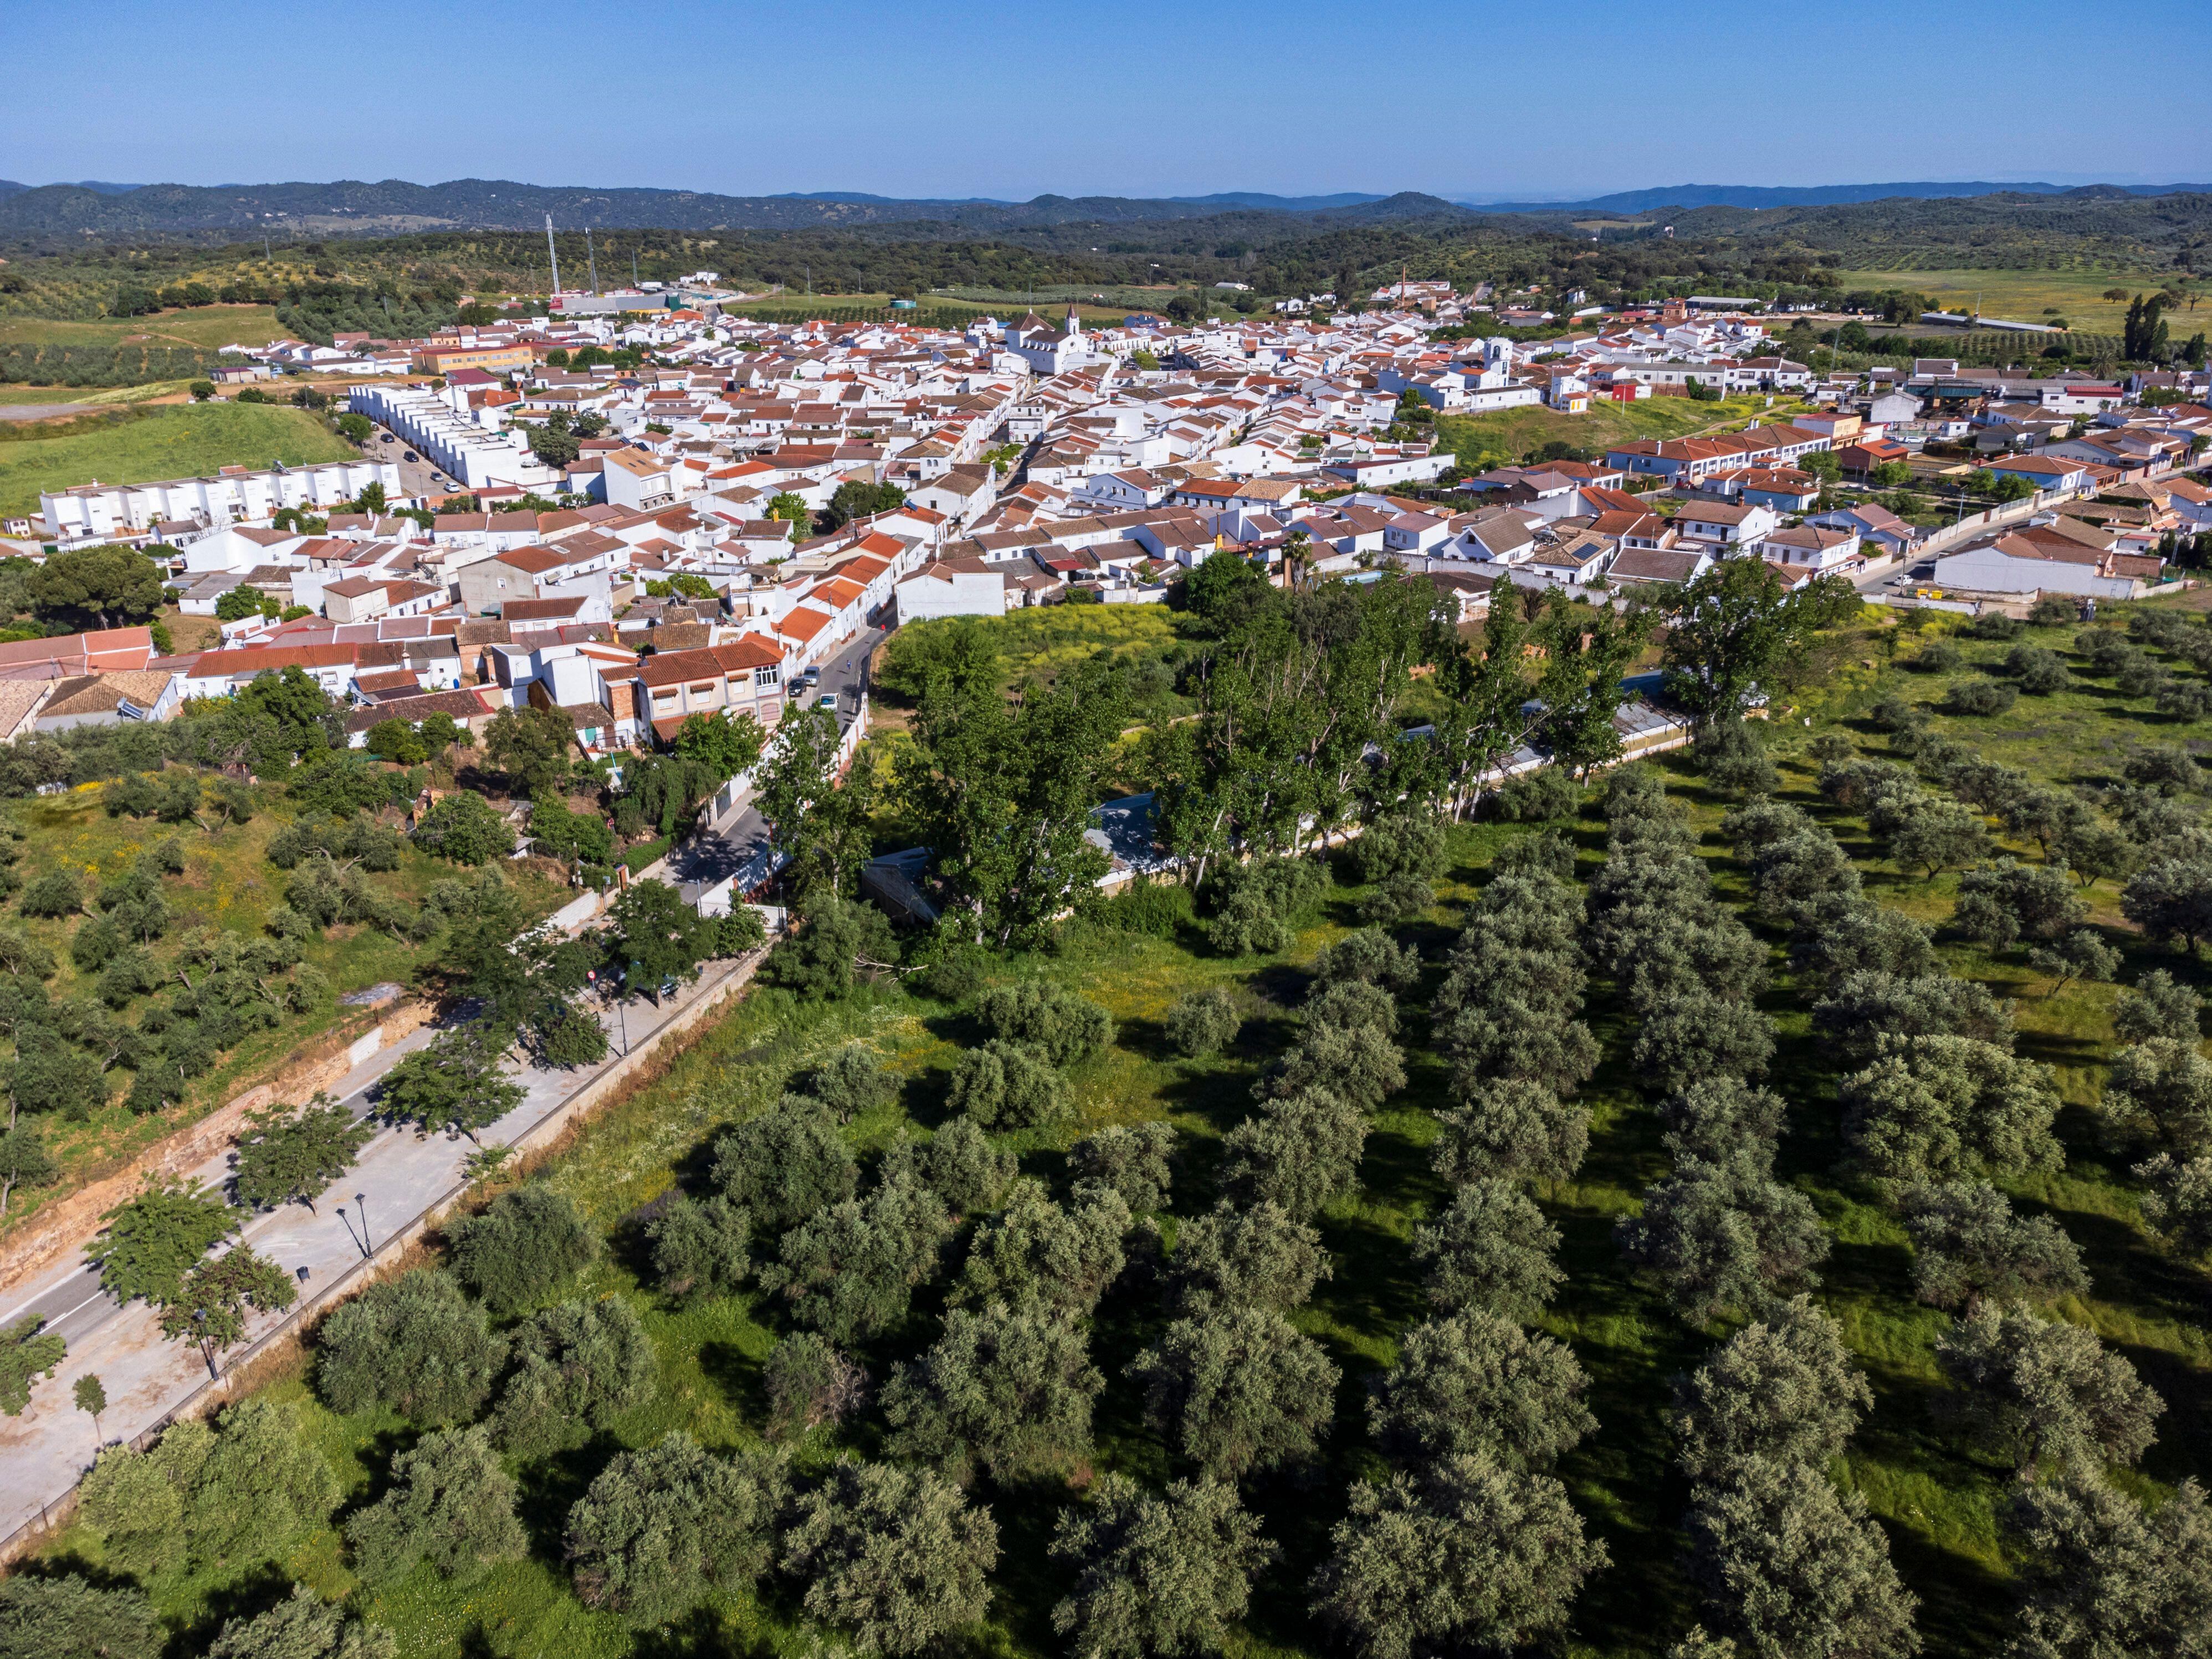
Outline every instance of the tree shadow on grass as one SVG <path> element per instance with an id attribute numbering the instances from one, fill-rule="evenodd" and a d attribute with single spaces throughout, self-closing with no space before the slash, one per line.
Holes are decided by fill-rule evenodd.
<path id="1" fill-rule="evenodd" d="M 749 1423 L 763 1423 L 769 1416 L 769 1404 L 765 1388 L 764 1361 L 747 1353 L 735 1343 L 710 1340 L 700 1346 L 698 1360 L 703 1375 L 720 1393 L 725 1401 Z"/>
<path id="2" fill-rule="evenodd" d="M 543 1559 L 558 1561 L 563 1558 L 566 1522 L 570 1511 L 607 1465 L 625 1449 L 611 1434 L 601 1431 L 581 1445 L 526 1462 L 519 1475 L 517 1514 L 529 1536 L 531 1553 Z"/>

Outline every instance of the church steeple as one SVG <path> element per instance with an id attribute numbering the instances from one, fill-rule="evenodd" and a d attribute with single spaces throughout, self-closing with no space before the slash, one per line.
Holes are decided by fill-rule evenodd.
<path id="1" fill-rule="evenodd" d="M 1072 337 L 1079 336 L 1081 330 L 1081 322 L 1076 306 L 1071 301 L 1066 314 L 1066 332 Z"/>

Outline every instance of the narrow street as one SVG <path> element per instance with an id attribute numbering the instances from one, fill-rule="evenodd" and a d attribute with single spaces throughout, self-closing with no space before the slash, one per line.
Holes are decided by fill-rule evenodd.
<path id="1" fill-rule="evenodd" d="M 667 854 L 666 867 L 672 882 L 711 885 L 749 867 L 763 867 L 768 849 L 767 825 L 757 809 L 749 803 L 720 825 L 707 827 Z M 819 687 L 793 702 L 799 707 L 811 705 L 821 695 L 836 694 L 841 732 L 858 716 L 860 697 L 868 690 L 867 665 L 872 652 L 888 635 L 884 629 L 871 625 L 823 665 Z"/>

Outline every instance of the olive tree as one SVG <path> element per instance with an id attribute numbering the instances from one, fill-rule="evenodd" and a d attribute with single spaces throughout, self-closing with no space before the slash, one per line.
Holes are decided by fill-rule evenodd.
<path id="1" fill-rule="evenodd" d="M 318 1328 L 316 1378 L 318 1390 L 331 1409 L 349 1415 L 385 1406 L 424 1425 L 437 1426 L 470 1420 L 478 1413 L 506 1364 L 507 1340 L 490 1331 L 485 1310 L 466 1298 L 451 1276 L 418 1267 L 378 1283 L 336 1308 Z"/>
<path id="2" fill-rule="evenodd" d="M 794 1439 L 817 1427 L 835 1426 L 860 1407 L 868 1391 L 866 1373 L 817 1333 L 804 1330 L 790 1334 L 776 1344 L 763 1367 L 763 1384 L 769 1407 L 769 1432 L 778 1439 Z"/>
<path id="3" fill-rule="evenodd" d="M 1685 1158 L 1673 1176 L 1645 1190 L 1642 1212 L 1617 1223 L 1616 1236 L 1629 1260 L 1656 1275 L 1676 1312 L 1691 1324 L 1705 1324 L 1725 1310 L 1753 1306 L 1770 1291 L 1794 1283 L 1817 1283 L 1812 1268 L 1828 1254 L 1829 1239 L 1808 1198 L 1776 1181 L 1765 1158 L 1746 1150 L 1715 1163 Z"/>
<path id="4" fill-rule="evenodd" d="M 2017 1217 L 2006 1197 L 1984 1182 L 1922 1184 L 1904 1194 L 1900 1209 L 1915 1250 L 1913 1279 L 1918 1297 L 1937 1307 L 1972 1310 L 1989 1296 L 2002 1301 L 2087 1293 L 2089 1283 L 2077 1248 L 2053 1217 Z"/>
<path id="5" fill-rule="evenodd" d="M 2131 1133 L 2150 1136 L 2185 1154 L 2193 1155 L 2212 1146 L 2212 1067 L 2194 1041 L 2154 1036 L 2122 1048 L 2113 1059 L 2100 1109 L 2106 1117 Z"/>
<path id="6" fill-rule="evenodd" d="M 750 1213 L 719 1194 L 696 1200 L 679 1192 L 646 1227 L 653 1269 L 663 1287 L 673 1297 L 693 1297 L 726 1294 L 736 1289 L 750 1270 L 749 1248 L 751 1222 Z"/>
<path id="7" fill-rule="evenodd" d="M 1441 1459 L 1419 1478 L 1398 1474 L 1383 1484 L 1355 1483 L 1346 1517 L 1331 1531 L 1332 1553 L 1314 1577 L 1315 1613 L 1366 1659 L 1413 1659 L 1419 1654 L 1474 1650 L 1508 1652 L 1559 1635 L 1585 1581 L 1610 1562 L 1603 1544 L 1588 1539 L 1563 1486 L 1552 1476 L 1510 1470 L 1474 1455 Z"/>
<path id="8" fill-rule="evenodd" d="M 1672 1156 L 1713 1162 L 1739 1149 L 1763 1150 L 1770 1157 L 1779 1139 L 1785 1115 L 1784 1103 L 1778 1094 L 1734 1078 L 1717 1077 L 1702 1080 L 1662 1103 L 1662 1115 L 1668 1127 L 1666 1144 Z"/>
<path id="9" fill-rule="evenodd" d="M 1841 1452 L 1863 1413 L 1874 1406 L 1870 1386 L 1851 1363 L 1838 1322 L 1802 1294 L 1771 1308 L 1732 1336 L 1695 1372 L 1679 1382 L 1671 1422 L 1677 1437 L 1677 1462 L 1694 1480 L 1726 1479 L 1747 1458 L 1825 1467 Z"/>
<path id="10" fill-rule="evenodd" d="M 1172 1182 L 1176 1134 L 1172 1126 L 1157 1121 L 1131 1126 L 1110 1125 L 1078 1140 L 1069 1151 L 1069 1167 L 1079 1189 L 1090 1184 L 1113 1190 L 1133 1213 L 1164 1209 Z"/>
<path id="11" fill-rule="evenodd" d="M 1291 1097 L 1261 1100 L 1255 1115 L 1232 1128 L 1224 1139 L 1223 1188 L 1237 1203 L 1273 1201 L 1294 1216 L 1310 1217 L 1357 1184 L 1357 1173 L 1369 1130 L 1369 1121 L 1356 1105 L 1328 1089 L 1308 1089 Z"/>
<path id="12" fill-rule="evenodd" d="M 2017 1570 L 2023 1589 L 2019 1653 L 2063 1659 L 2162 1659 L 2204 1652 L 2204 1632 L 2212 1620 L 2212 1514 L 2201 1486 L 2193 1479 L 2183 1480 L 2171 1498 L 2148 1513 L 2134 1497 L 2116 1490 L 2093 1471 L 2068 1471 L 2046 1482 L 2020 1484 L 2003 1519 L 2021 1560 Z"/>
<path id="13" fill-rule="evenodd" d="M 0 1582 L 0 1651 L 13 1659 L 150 1659 L 162 1652 L 169 1637 L 146 1593 L 132 1586 L 98 1587 L 73 1571 L 39 1577 L 19 1572 Z"/>
<path id="14" fill-rule="evenodd" d="M 1127 1374 L 1145 1391 L 1146 1419 L 1179 1455 L 1219 1479 L 1239 1480 L 1255 1471 L 1307 1462 L 1332 1416 L 1339 1372 L 1316 1344 L 1272 1310 L 1237 1307 L 1177 1322 L 1131 1363 Z"/>
<path id="15" fill-rule="evenodd" d="M 501 1390 L 493 1417 L 493 1427 L 503 1449 L 523 1456 L 540 1455 L 583 1444 L 595 1431 L 650 1398 L 658 1372 L 656 1354 L 638 1316 L 627 1301 L 611 1296 L 592 1303 L 568 1303 L 544 1310 L 517 1331 L 514 1344 L 514 1365 Z"/>
<path id="16" fill-rule="evenodd" d="M 953 1223 L 941 1200 L 916 1179 L 887 1178 L 863 1201 L 847 1199 L 784 1233 L 777 1261 L 759 1266 L 757 1279 L 764 1291 L 787 1299 L 793 1316 L 845 1346 L 874 1338 L 906 1317 L 915 1288 L 933 1275 Z"/>
<path id="17" fill-rule="evenodd" d="M 1234 996 L 1226 989 L 1217 988 L 1186 994 L 1170 1008 L 1164 1024 L 1169 1042 L 1179 1054 L 1189 1058 L 1200 1058 L 1218 1053 L 1234 1041 L 1243 1023 Z"/>
<path id="18" fill-rule="evenodd" d="M 1701 1486 L 1688 1521 L 1691 1572 L 1717 1622 L 1735 1637 L 1747 1659 L 1801 1659 L 1808 1655 L 1852 1655 L 1856 1659 L 1904 1659 L 1919 1648 L 1912 1624 L 1916 1599 L 1903 1589 L 1889 1558 L 1886 1540 L 1856 1493 L 1839 1492 L 1820 1465 L 1753 1458 L 1739 1464 L 1731 1479 Z"/>
<path id="19" fill-rule="evenodd" d="M 484 1212 L 449 1228 L 454 1273 L 495 1314 L 514 1314 L 574 1275 L 597 1256 L 599 1240 L 573 1200 L 541 1182 L 532 1182 L 496 1198 Z"/>
<path id="20" fill-rule="evenodd" d="M 999 1559 L 997 1529 L 988 1510 L 969 1505 L 954 1486 L 930 1470 L 845 1460 L 834 1466 L 820 1485 L 801 1495 L 782 1548 L 781 1568 L 806 1584 L 802 1604 L 809 1617 L 848 1632 L 860 1653 L 906 1656 L 922 1652 L 982 1620 L 989 1602 L 988 1574 Z"/>
<path id="21" fill-rule="evenodd" d="M 1484 1178 L 1567 1180 L 1579 1169 L 1589 1146 L 1589 1109 L 1561 1098 L 1545 1085 L 1535 1081 L 1502 1079 L 1473 1083 L 1457 1107 L 1438 1113 L 1443 1131 L 1431 1146 L 1431 1162 L 1439 1177 L 1455 1184 Z"/>
<path id="22" fill-rule="evenodd" d="M 2123 1357 L 2106 1352 L 2093 1332 L 2063 1322 L 2047 1321 L 2024 1309 L 1984 1303 L 1936 1340 L 1936 1358 L 1943 1372 L 1966 1395 L 1963 1404 L 1978 1438 L 2033 1478 L 2046 1465 L 2094 1468 L 2105 1463 L 2134 1464 L 2155 1438 L 2154 1421 L 2165 1406 Z"/>
<path id="23" fill-rule="evenodd" d="M 1426 1269 L 1426 1288 L 1431 1301 L 1447 1312 L 1482 1308 L 1519 1321 L 1535 1317 L 1565 1279 L 1555 1261 L 1560 1235 L 1525 1194 L 1503 1182 L 1486 1180 L 1468 1182 L 1435 1222 L 1416 1229 L 1412 1254 Z"/>
<path id="24" fill-rule="evenodd" d="M 1966 1036 L 1921 1036 L 1881 1040 L 1872 1064 L 1844 1079 L 1841 1086 L 1846 1147 L 1854 1164 L 1871 1175 L 1889 1179 L 1918 1181 L 1986 1174 L 2014 1175 L 2061 1167 L 2063 1153 L 2051 1131 L 2060 1100 L 2048 1066 L 2016 1058 L 1992 1043 Z"/>
<path id="25" fill-rule="evenodd" d="M 257 1616 L 228 1618 L 207 1650 L 208 1659 L 396 1659 L 398 1638 L 388 1629 L 349 1615 L 341 1607 L 326 1604 L 307 1586 L 295 1583 L 290 1597 Z"/>
<path id="26" fill-rule="evenodd" d="M 1004 1209 L 979 1225 L 963 1269 L 950 1298 L 956 1306 L 978 1307 L 995 1301 L 1014 1306 L 1036 1305 L 1088 1315 L 1126 1262 L 1122 1242 L 1131 1220 L 1127 1205 L 1111 1190 L 1091 1190 L 1072 1209 L 1054 1202 L 1041 1182 L 1018 1179 Z"/>
<path id="27" fill-rule="evenodd" d="M 1155 1494 L 1121 1474 L 1109 1473 L 1094 1484 L 1085 1503 L 1062 1510 L 1050 1547 L 1051 1557 L 1075 1571 L 1073 1589 L 1053 1609 L 1054 1627 L 1070 1641 L 1074 1659 L 1139 1659 L 1223 1652 L 1248 1607 L 1251 1577 L 1279 1554 L 1239 1502 L 1234 1486 L 1212 1479 L 1174 1481 Z"/>
<path id="28" fill-rule="evenodd" d="M 2145 1189 L 2141 1200 L 2142 1212 L 2151 1227 L 2177 1249 L 2193 1256 L 2212 1248 L 2212 1157 L 2201 1156 L 2181 1161 L 2162 1153 L 2135 1166 L 2133 1172 Z"/>
<path id="29" fill-rule="evenodd" d="M 1441 1457 L 1475 1452 L 1515 1468 L 1546 1468 L 1596 1430 L 1596 1420 L 1583 1403 L 1589 1381 L 1570 1350 L 1547 1336 L 1530 1336 L 1519 1324 L 1486 1310 L 1471 1310 L 1414 1325 L 1401 1338 L 1399 1363 L 1379 1380 L 1369 1401 L 1370 1426 L 1379 1446 L 1417 1468 Z"/>
<path id="30" fill-rule="evenodd" d="M 963 1116 L 947 1120 L 915 1156 L 921 1180 L 957 1214 L 974 1214 L 999 1206 L 1018 1172 L 1018 1158 L 1012 1149 L 995 1146 L 974 1121 Z"/>
<path id="31" fill-rule="evenodd" d="M 789 1478 L 782 1454 L 753 1448 L 727 1459 L 704 1450 L 686 1433 L 677 1430 L 653 1447 L 621 1452 L 601 1471 L 568 1513 L 563 1549 L 580 1597 L 587 1606 L 610 1609 L 640 1628 L 669 1623 L 716 1589 L 748 1589 L 774 1562 L 775 1522 L 788 1495 Z"/>
<path id="32" fill-rule="evenodd" d="M 377 1503 L 355 1514 L 346 1523 L 346 1535 L 362 1577 L 373 1583 L 403 1577 L 425 1559 L 446 1578 L 471 1576 L 496 1563 L 521 1559 L 528 1539 L 515 1514 L 518 1487 L 492 1447 L 487 1428 L 479 1426 L 432 1431 L 392 1460 L 390 1486 Z"/>
<path id="33" fill-rule="evenodd" d="M 1092 1406 L 1104 1379 L 1090 1363 L 1086 1333 L 1077 1315 L 1065 1308 L 992 1303 L 977 1310 L 957 1309 L 947 1315 L 941 1337 L 915 1364 L 898 1365 L 883 1392 L 884 1415 L 891 1431 L 887 1448 L 901 1459 L 932 1463 L 962 1486 L 980 1469 L 1000 1484 L 1066 1467 L 1090 1452 Z"/>
<path id="34" fill-rule="evenodd" d="M 732 1202 L 747 1208 L 757 1225 L 774 1231 L 787 1228 L 853 1196 L 858 1181 L 855 1163 L 828 1110 L 811 1097 L 788 1095 L 772 1110 L 738 1123 L 718 1140 L 712 1173 L 716 1184 Z"/>
<path id="35" fill-rule="evenodd" d="M 1170 1263 L 1171 1306 L 1181 1314 L 1200 1316 L 1226 1309 L 1258 1308 L 1287 1313 L 1306 1303 L 1317 1280 L 1330 1277 L 1332 1270 L 1317 1231 L 1264 1198 L 1243 1210 L 1224 1200 L 1209 1213 L 1182 1223 Z"/>

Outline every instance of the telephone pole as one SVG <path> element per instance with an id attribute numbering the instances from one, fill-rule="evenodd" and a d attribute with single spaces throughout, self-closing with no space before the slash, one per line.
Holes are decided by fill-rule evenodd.
<path id="1" fill-rule="evenodd" d="M 557 251 L 555 242 L 553 226 L 550 213 L 545 216 L 545 224 L 549 253 L 552 295 L 557 297 L 560 292 L 557 258 Z"/>

